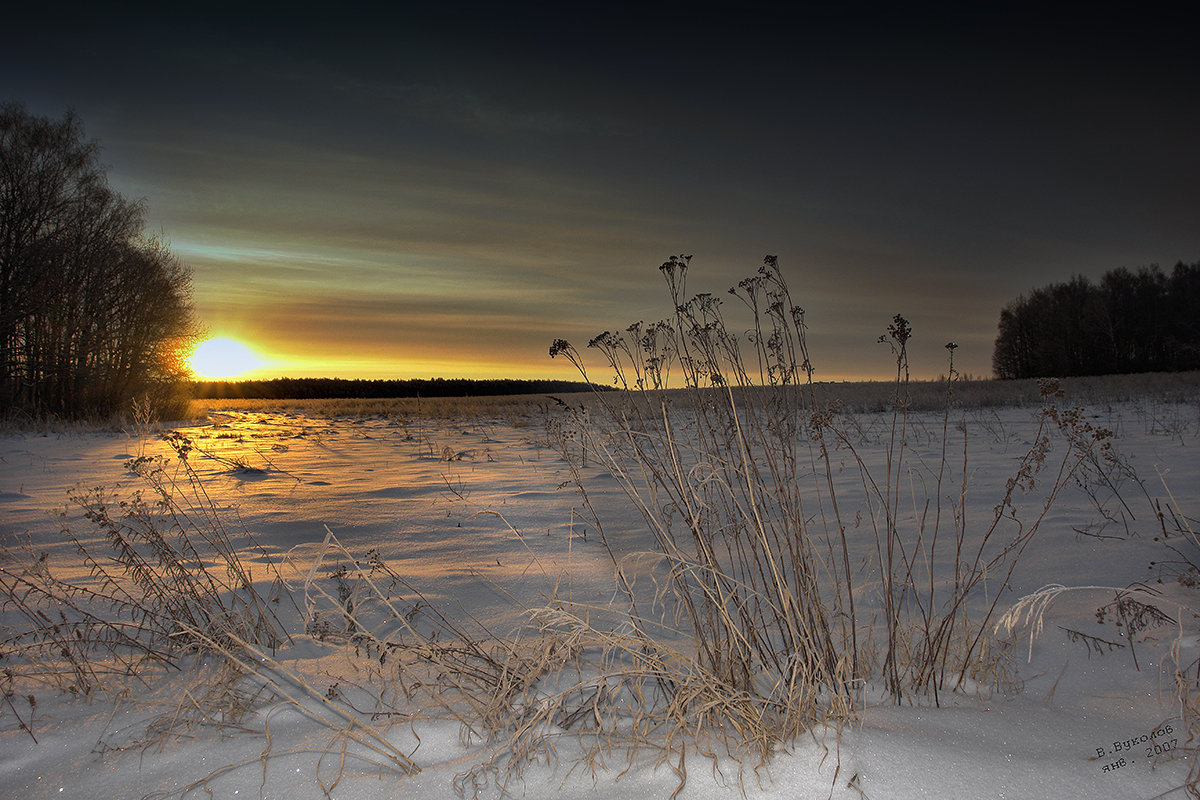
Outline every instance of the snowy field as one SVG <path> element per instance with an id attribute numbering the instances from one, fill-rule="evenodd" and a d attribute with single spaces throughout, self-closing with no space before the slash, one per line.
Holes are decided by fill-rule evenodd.
<path id="1" fill-rule="evenodd" d="M 1112 432 L 1114 464 L 1102 482 L 1068 483 L 1007 582 L 989 578 L 980 589 L 1002 611 L 1045 586 L 1086 587 L 1058 595 L 1044 609 L 1038 636 L 1026 617 L 995 636 L 1010 647 L 991 684 L 972 680 L 955 690 L 895 703 L 877 685 L 862 686 L 855 714 L 779 743 L 766 764 L 728 752 L 589 751 L 588 730 L 562 718 L 539 733 L 540 751 L 511 772 L 513 753 L 450 694 L 440 707 L 418 684 L 439 680 L 415 662 L 405 682 L 392 669 L 405 656 L 378 648 L 382 627 L 365 639 L 352 612 L 378 621 L 382 594 L 392 599 L 395 629 L 458 630 L 469 639 L 529 640 L 529 611 L 562 600 L 603 613 L 624 603 L 613 570 L 650 546 L 644 518 L 597 454 L 586 455 L 559 408 L 541 398 L 505 414 L 330 416 L 300 411 L 223 411 L 175 431 L 192 446 L 187 462 L 200 483 L 192 485 L 161 430 L 0 435 L 0 520 L 7 585 L 30 569 L 51 569 L 62 581 L 96 585 L 63 528 L 101 560 L 106 542 L 71 494 L 118 519 L 138 491 L 153 499 L 148 480 L 174 479 L 180 507 L 219 518 L 235 542 L 253 534 L 241 555 L 288 637 L 276 647 L 242 649 L 241 677 L 230 677 L 228 653 L 181 654 L 173 667 L 145 666 L 136 676 L 107 673 L 89 697 L 69 690 L 70 675 L 44 673 L 55 654 L 19 652 L 17 635 L 26 623 L 9 596 L 3 611 L 5 701 L 0 707 L 0 796 L 7 798 L 446 798 L 478 796 L 627 798 L 672 796 L 687 771 L 679 798 L 987 798 L 1183 798 L 1196 746 L 1196 725 L 1177 693 L 1175 671 L 1182 664 L 1195 682 L 1200 643 L 1200 590 L 1175 579 L 1200 552 L 1189 532 L 1200 515 L 1200 405 L 1148 399 L 1091 404 L 1084 419 Z M 949 424 L 950 487 L 966 486 L 963 516 L 971 530 L 989 517 L 1035 436 L 1036 406 L 953 410 Z M 943 414 L 923 411 L 908 421 L 905 508 L 917 516 L 930 495 L 928 476 L 942 457 Z M 854 454 L 868 462 L 884 460 L 892 415 L 860 412 L 845 420 L 855 448 L 832 453 L 834 470 L 855 472 Z M 1102 623 L 1097 614 L 1123 587 L 1149 586 L 1134 596 L 1163 615 L 1140 620 L 1131 641 L 1111 610 Z M 866 537 L 867 498 L 846 490 L 842 512 L 853 537 Z M 564 676 L 549 672 L 536 696 Z"/>

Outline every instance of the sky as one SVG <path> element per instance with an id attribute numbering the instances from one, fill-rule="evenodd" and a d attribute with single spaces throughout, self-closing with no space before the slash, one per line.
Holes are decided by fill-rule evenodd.
<path id="1" fill-rule="evenodd" d="M 988 377 L 1000 309 L 1031 288 L 1117 269 L 1200 261 L 1200 73 L 1186 19 L 1165 6 L 1099 7 L 1075 14 L 1016 4 L 842 4 L 843 11 L 764 11 L 751 4 L 438 4 L 437 9 L 399 1 L 384 11 L 364 5 L 162 4 L 140 10 L 38 8 L 12 13 L 0 56 L 0 100 L 17 100 L 38 115 L 59 118 L 72 107 L 101 146 L 111 185 L 148 205 L 148 224 L 193 271 L 196 314 L 209 334 L 245 341 L 263 360 L 260 376 L 576 378 L 547 348 L 558 337 L 582 347 L 596 333 L 668 317 L 672 308 L 657 266 L 673 254 L 692 254 L 688 289 L 719 295 L 775 254 L 807 319 L 815 378 L 833 380 L 894 376 L 892 353 L 876 341 L 897 312 L 910 320 L 913 376 L 929 379 L 947 371 L 945 343 L 957 342 L 956 369 Z"/>

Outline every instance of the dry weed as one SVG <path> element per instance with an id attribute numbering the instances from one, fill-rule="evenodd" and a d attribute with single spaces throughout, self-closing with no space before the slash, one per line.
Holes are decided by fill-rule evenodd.
<path id="1" fill-rule="evenodd" d="M 674 257 L 662 266 L 675 316 L 669 320 L 601 334 L 588 344 L 601 354 L 620 392 L 593 397 L 587 418 L 576 412 L 574 436 L 618 481 L 645 520 L 657 554 L 663 558 L 689 645 L 688 657 L 645 666 L 666 685 L 689 686 L 694 673 L 724 700 L 705 694 L 702 730 L 736 731 L 743 745 L 762 755 L 784 738 L 852 712 L 854 699 L 869 680 L 881 680 L 895 701 L 915 701 L 980 681 L 1009 682 L 1003 643 L 989 639 L 998 600 L 978 597 L 986 579 L 1007 581 L 1061 491 L 1087 466 L 1098 464 L 1109 433 L 1090 424 L 1077 409 L 1061 407 L 1058 385 L 1040 385 L 1039 429 L 983 531 L 966 530 L 966 437 L 960 468 L 948 447 L 957 388 L 951 342 L 949 375 L 936 387 L 943 416 L 940 460 L 932 465 L 912 461 L 910 441 L 939 435 L 913 425 L 915 385 L 908 375 L 907 345 L 913 330 L 899 314 L 881 338 L 895 355 L 896 375 L 877 405 L 891 410 L 889 427 L 878 432 L 884 453 L 881 466 L 860 455 L 855 421 L 813 377 L 803 312 L 793 301 L 776 261 L 768 257 L 758 272 L 729 291 L 751 315 L 746 337 L 736 336 L 715 296 L 685 294 L 688 257 Z M 851 544 L 846 530 L 855 513 L 874 533 L 873 552 L 864 553 Z M 550 355 L 566 357 L 590 383 L 581 355 L 567 341 L 556 340 Z M 835 468 L 833 451 L 847 452 L 858 474 Z M 626 586 L 635 629 L 646 631 L 631 588 Z M 918 480 L 926 487 L 926 501 L 908 502 Z M 695 712 L 672 708 L 672 718 L 695 720 Z M 657 637 L 647 636 L 637 647 L 653 652 Z"/>

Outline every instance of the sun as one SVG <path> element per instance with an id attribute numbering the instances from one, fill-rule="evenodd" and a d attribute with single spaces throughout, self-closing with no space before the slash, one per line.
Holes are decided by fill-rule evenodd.
<path id="1" fill-rule="evenodd" d="M 228 338 L 211 338 L 198 345 L 189 360 L 189 366 L 199 379 L 216 380 L 237 379 L 262 366 L 264 362 L 251 348 L 239 341 Z"/>

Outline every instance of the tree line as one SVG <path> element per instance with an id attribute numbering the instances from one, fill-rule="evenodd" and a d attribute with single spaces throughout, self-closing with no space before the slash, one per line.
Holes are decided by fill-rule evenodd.
<path id="1" fill-rule="evenodd" d="M 1096 285 L 1081 275 L 1064 282 L 1039 288 L 1010 302 L 1001 312 L 993 356 L 993 372 L 1000 379 L 1074 376 L 1200 369 L 1200 263 L 1179 263 L 1167 275 L 1156 265 L 1133 270 L 1122 268 L 1107 272 Z"/>
<path id="2" fill-rule="evenodd" d="M 190 384 L 184 361 L 199 333 L 191 300 L 191 271 L 174 257 L 165 243 L 145 233 L 146 203 L 126 199 L 109 187 L 97 142 L 85 138 L 81 120 L 71 111 L 58 121 L 29 114 L 20 103 L 0 103 L 0 412 L 71 417 L 106 416 L 129 407 L 132 399 L 144 398 L 163 415 L 173 415 L 186 395 L 181 388 L 200 398 L 357 398 L 457 396 L 565 392 L 595 388 L 579 382 L 457 379 L 389 380 L 288 379 Z M 1200 369 L 1200 263 L 1180 263 L 1168 275 L 1156 266 L 1110 271 L 1095 285 L 1082 276 L 1033 290 L 1011 302 L 1001 311 L 992 368 L 999 379 Z"/>
<path id="3" fill-rule="evenodd" d="M 129 407 L 131 399 L 144 397 L 165 414 L 185 376 L 183 361 L 197 331 L 191 303 L 191 273 L 162 242 L 145 234 L 146 210 L 144 202 L 127 200 L 109 187 L 96 142 L 85 139 L 82 123 L 72 111 L 59 121 L 30 115 L 20 103 L 0 103 L 0 411 L 69 417 L 104 416 Z"/>
<path id="4" fill-rule="evenodd" d="M 420 397 L 453 397 L 515 395 L 576 392 L 610 388 L 575 381 L 553 380 L 485 379 L 446 379 L 442 378 L 395 380 L 340 379 L 332 378 L 280 378 L 264 380 L 194 382 L 191 394 L 198 399 L 317 399 L 340 398 L 367 399 Z"/>

